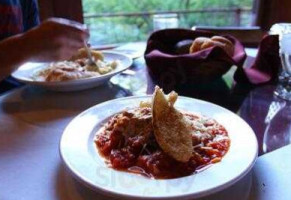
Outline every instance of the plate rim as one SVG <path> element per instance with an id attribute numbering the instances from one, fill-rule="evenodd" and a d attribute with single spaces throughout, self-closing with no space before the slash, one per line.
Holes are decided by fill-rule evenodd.
<path id="1" fill-rule="evenodd" d="M 114 103 L 116 101 L 120 101 L 130 99 L 149 98 L 153 95 L 140 95 L 138 96 L 132 96 L 114 99 L 103 102 L 95 105 L 87 109 L 80 113 L 71 120 L 64 130 L 61 137 L 59 145 L 59 153 L 62 161 L 65 167 L 74 178 L 81 183 L 87 187 L 95 191 L 108 196 L 115 197 L 117 196 L 121 198 L 138 199 L 147 199 L 145 200 L 154 199 L 175 199 L 179 198 L 183 199 L 194 198 L 199 198 L 207 196 L 223 190 L 229 187 L 237 182 L 250 172 L 254 165 L 258 157 L 258 142 L 257 137 L 255 133 L 248 123 L 237 114 L 217 104 L 199 99 L 184 96 L 180 96 L 177 98 L 192 100 L 197 101 L 202 103 L 206 103 L 219 108 L 225 111 L 230 112 L 238 117 L 252 132 L 253 137 L 255 141 L 255 153 L 251 159 L 252 161 L 249 163 L 247 168 L 239 174 L 227 182 L 222 185 L 218 185 L 214 187 L 204 190 L 198 193 L 190 193 L 182 194 L 167 196 L 147 196 L 127 194 L 114 191 L 115 190 L 108 190 L 101 187 L 93 184 L 85 178 L 77 171 L 75 171 L 71 165 L 67 162 L 62 149 L 63 137 L 65 133 L 69 128 L 70 124 L 72 123 L 87 112 L 94 109 L 98 106 Z M 178 179 L 189 177 L 195 175 L 195 174 L 189 176 L 177 178 Z M 167 179 L 157 180 L 160 181 L 167 181 Z"/>

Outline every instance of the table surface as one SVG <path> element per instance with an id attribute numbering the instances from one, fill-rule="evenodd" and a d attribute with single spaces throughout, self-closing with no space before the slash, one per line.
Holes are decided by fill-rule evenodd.
<path id="1" fill-rule="evenodd" d="M 147 73 L 143 57 L 135 60 L 133 66 L 125 72 L 112 78 L 110 82 L 99 87 L 79 92 L 64 93 L 47 91 L 38 87 L 26 86 L 0 96 L 0 200 L 29 199 L 61 200 L 74 199 L 78 200 L 97 199 L 106 199 L 106 198 L 86 188 L 73 179 L 65 170 L 59 157 L 59 141 L 65 127 L 79 113 L 92 106 L 105 101 L 126 96 L 151 94 L 155 86 Z M 233 84 L 232 78 L 234 67 L 221 79 L 202 87 L 189 87 L 179 91 L 180 94 L 213 102 L 229 109 L 241 116 L 253 129 L 259 141 L 260 155 L 265 154 L 259 158 L 255 166 L 254 171 L 230 188 L 217 194 L 213 197 L 208 197 L 203 199 L 233 199 L 239 197 L 243 199 L 276 199 L 274 187 L 275 182 L 270 178 L 272 173 L 276 178 L 277 183 L 291 184 L 285 175 L 291 175 L 291 149 L 290 145 L 277 151 L 270 152 L 290 143 L 291 119 L 291 104 L 273 97 L 274 85 L 267 85 L 255 88 L 251 88 Z M 261 184 L 264 179 L 271 185 L 262 188 Z M 288 164 L 273 161 L 280 157 Z M 278 191 L 284 192 L 280 186 Z M 272 192 L 265 192 L 267 189 Z M 285 192 L 290 195 L 290 191 Z M 281 195 L 280 199 L 284 199 Z"/>

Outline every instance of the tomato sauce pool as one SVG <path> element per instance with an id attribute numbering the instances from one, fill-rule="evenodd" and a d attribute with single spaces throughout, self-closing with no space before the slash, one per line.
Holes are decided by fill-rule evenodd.
<path id="1" fill-rule="evenodd" d="M 193 149 L 193 153 L 188 162 L 179 162 L 167 155 L 160 147 L 155 139 L 151 122 L 150 109 L 144 108 L 139 108 L 139 112 L 143 115 L 139 115 L 140 119 L 136 120 L 134 113 L 136 110 L 130 112 L 126 111 L 115 115 L 97 132 L 95 142 L 99 152 L 108 161 L 109 166 L 117 170 L 140 174 L 149 177 L 159 179 L 169 179 L 187 176 L 197 172 L 206 167 L 214 163 L 221 161 L 222 157 L 227 153 L 230 145 L 230 141 L 227 132 L 223 126 L 219 124 L 214 120 L 209 118 L 203 118 L 197 115 L 188 113 L 184 115 L 193 122 L 193 133 L 192 137 Z M 135 133 L 129 135 L 124 133 L 128 131 L 129 127 L 133 127 L 135 126 L 142 126 L 147 127 L 146 132 L 142 129 L 133 129 Z M 143 119 L 141 119 L 145 116 L 149 117 Z M 140 120 L 144 120 L 141 124 Z"/>

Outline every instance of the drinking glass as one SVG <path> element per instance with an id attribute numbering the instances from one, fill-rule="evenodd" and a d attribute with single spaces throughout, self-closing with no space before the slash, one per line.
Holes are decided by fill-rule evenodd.
<path id="1" fill-rule="evenodd" d="M 265 123 L 266 125 L 264 133 L 263 142 L 263 153 L 267 153 L 274 150 L 289 144 L 291 143 L 291 103 L 281 99 L 275 96 L 269 107 L 268 113 L 267 114 L 265 118 Z"/>
<path id="2" fill-rule="evenodd" d="M 158 14 L 153 16 L 153 25 L 154 31 L 163 29 L 174 28 L 178 28 L 178 15 L 176 14 Z"/>
<path id="3" fill-rule="evenodd" d="M 291 23 L 280 23 L 272 26 L 270 30 L 270 34 L 278 34 L 279 36 L 279 41 L 280 49 L 279 53 L 281 58 L 282 68 L 282 70 L 279 75 L 278 85 L 275 91 L 274 92 L 275 95 L 283 99 L 291 101 Z"/>

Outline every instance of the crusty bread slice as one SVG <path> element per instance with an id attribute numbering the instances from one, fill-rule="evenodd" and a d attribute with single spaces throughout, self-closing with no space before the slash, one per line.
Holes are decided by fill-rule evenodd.
<path id="1" fill-rule="evenodd" d="M 183 115 L 183 114 L 173 107 L 174 104 L 177 98 L 177 93 L 172 92 L 167 100 L 162 90 L 158 87 L 156 87 L 153 97 L 152 110 L 152 114 L 154 134 L 157 141 L 162 150 L 167 154 L 176 160 L 182 162 L 187 162 L 192 155 L 192 150 L 191 125 Z"/>

